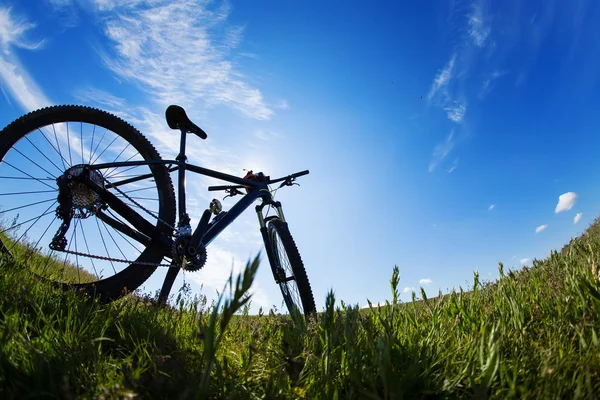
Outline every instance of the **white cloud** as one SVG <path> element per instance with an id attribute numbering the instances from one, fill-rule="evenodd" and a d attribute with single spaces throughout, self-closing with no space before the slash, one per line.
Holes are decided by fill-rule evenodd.
<path id="1" fill-rule="evenodd" d="M 466 111 L 466 104 L 455 101 L 452 105 L 444 108 L 447 113 L 447 117 L 452 121 L 457 123 L 461 123 L 465 115 Z"/>
<path id="2" fill-rule="evenodd" d="M 289 103 L 285 100 L 279 100 L 275 105 L 276 108 L 284 110 L 288 110 L 290 108 Z"/>
<path id="3" fill-rule="evenodd" d="M 413 287 L 406 287 L 403 289 L 403 293 L 410 293 L 415 291 L 417 290 Z"/>
<path id="4" fill-rule="evenodd" d="M 453 172 L 458 166 L 459 158 L 456 158 L 451 166 L 447 171 L 449 174 Z"/>
<path id="5" fill-rule="evenodd" d="M 24 18 L 19 16 L 11 15 L 11 8 L 0 8 L 0 45 L 4 53 L 8 56 L 11 47 L 17 47 L 32 50 L 39 48 L 44 41 L 40 41 L 36 43 L 31 43 L 26 39 L 25 34 L 27 31 L 35 27 L 35 24 L 31 23 Z"/>
<path id="6" fill-rule="evenodd" d="M 428 100 L 432 100 L 435 95 L 439 91 L 443 89 L 447 86 L 453 75 L 453 70 L 456 59 L 456 54 L 454 54 L 443 69 L 439 71 L 436 77 L 433 82 L 427 97 Z"/>
<path id="7" fill-rule="evenodd" d="M 542 225 L 537 227 L 535 231 L 537 232 L 535 233 L 539 233 L 546 229 L 548 226 L 548 224 L 544 224 Z"/>
<path id="8" fill-rule="evenodd" d="M 491 211 L 495 209 L 495 205 L 493 204 L 492 204 L 488 207 L 488 211 Z"/>
<path id="9" fill-rule="evenodd" d="M 9 51 L 13 47 L 18 47 L 32 50 L 38 48 L 41 42 L 36 45 L 30 45 L 25 37 L 25 33 L 35 25 L 20 17 L 16 17 L 11 14 L 10 9 L 4 8 L 0 8 L 0 44 L 2 48 L 2 53 L 0 53 L 0 80 L 3 92 L 7 90 L 10 94 L 26 111 L 30 111 L 47 106 L 51 105 L 51 103 L 36 83 L 22 66 L 19 60 Z"/>
<path id="10" fill-rule="evenodd" d="M 382 302 L 372 303 L 371 303 L 373 308 L 376 309 L 376 308 L 382 306 L 380 307 L 386 306 L 386 302 L 384 301 L 380 301 Z M 361 309 L 369 309 L 370 307 L 368 303 L 367 304 L 362 306 Z"/>
<path id="11" fill-rule="evenodd" d="M 583 213 L 577 213 L 575 217 L 574 218 L 574 224 L 577 224 L 581 219 L 583 215 Z"/>
<path id="12" fill-rule="evenodd" d="M 524 266 L 525 265 L 527 265 L 531 263 L 532 259 L 530 258 L 524 258 L 520 260 L 520 264 Z"/>
<path id="13" fill-rule="evenodd" d="M 559 200 L 557 205 L 555 209 L 555 213 L 558 213 L 569 210 L 574 206 L 579 195 L 576 193 L 572 192 L 568 192 L 559 196 Z"/>
<path id="14" fill-rule="evenodd" d="M 474 44 L 479 47 L 483 47 L 491 31 L 486 13 L 484 7 L 483 1 L 481 4 L 473 4 L 473 9 L 472 13 L 468 17 L 469 33 L 472 39 Z"/>
<path id="15" fill-rule="evenodd" d="M 99 11 L 104 17 L 104 31 L 112 47 L 108 52 L 99 51 L 106 66 L 120 77 L 135 83 L 143 90 L 148 91 L 156 101 L 163 105 L 175 103 L 190 107 L 197 99 L 211 106 L 226 105 L 252 118 L 263 120 L 269 119 L 274 111 L 266 105 L 261 92 L 250 84 L 229 60 L 229 54 L 238 46 L 242 39 L 243 29 L 239 27 L 229 27 L 225 22 L 231 11 L 226 4 L 215 10 L 208 9 L 206 2 L 198 0 L 159 0 L 144 2 L 135 0 L 123 1 L 95 0 Z M 111 10 L 111 15 L 103 14 L 103 10 Z"/>
<path id="16" fill-rule="evenodd" d="M 429 165 L 428 169 L 430 173 L 434 171 L 438 164 L 446 158 L 453 148 L 455 144 L 454 139 L 454 130 L 452 130 L 446 138 L 444 142 L 438 144 L 434 149 L 432 159 Z"/>
<path id="17" fill-rule="evenodd" d="M 420 279 L 419 282 L 421 285 L 425 285 L 426 286 L 432 283 L 433 282 L 432 280 L 428 278 L 423 278 L 425 279 Z"/>

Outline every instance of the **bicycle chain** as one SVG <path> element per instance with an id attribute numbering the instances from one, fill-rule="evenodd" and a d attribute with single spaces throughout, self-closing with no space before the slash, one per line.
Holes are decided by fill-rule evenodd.
<path id="1" fill-rule="evenodd" d="M 103 256 L 79 252 L 65 249 L 65 250 L 60 251 L 69 254 L 108 261 L 112 262 L 133 263 L 143 265 L 153 266 L 160 267 L 173 267 L 173 264 L 166 264 L 146 262 L 136 261 L 129 260 Z M 175 227 L 163 220 L 147 209 L 125 193 L 115 186 L 113 186 L 114 189 L 133 203 L 148 214 L 155 218 L 160 222 L 172 229 L 174 231 Z M 102 177 L 105 182 L 110 183 L 106 178 Z M 175 267 L 179 267 L 177 264 Z"/>

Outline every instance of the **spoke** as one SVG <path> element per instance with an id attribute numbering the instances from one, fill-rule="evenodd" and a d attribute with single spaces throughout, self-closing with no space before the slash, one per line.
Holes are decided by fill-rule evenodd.
<path id="1" fill-rule="evenodd" d="M 55 167 L 60 171 L 58 172 L 62 172 L 62 170 L 51 160 L 47 157 L 45 153 L 40 150 L 29 138 L 28 136 L 25 136 L 25 138 L 41 155 L 45 158 Z"/>
<path id="2" fill-rule="evenodd" d="M 60 152 L 60 147 L 56 132 L 54 124 L 52 124 L 53 131 L 57 146 L 58 152 L 61 158 L 63 165 L 64 169 L 66 169 L 66 167 L 65 163 L 67 162 L 65 158 L 62 155 L 61 150 Z M 43 131 L 42 134 L 43 136 Z M 69 166 L 70 168 L 70 165 Z"/>
<path id="3" fill-rule="evenodd" d="M 95 130 L 96 126 L 94 123 L 93 128 L 93 130 L 92 137 L 90 145 L 90 153 L 89 151 L 90 156 L 89 159 L 88 164 L 91 163 L 92 153 L 93 144 L 95 135 Z"/>
<path id="4" fill-rule="evenodd" d="M 107 248 L 106 243 L 103 236 L 100 226 L 98 222 L 98 218 L 95 218 L 96 223 L 101 237 L 101 240 L 105 249 L 107 257 L 111 258 Z M 112 260 L 109 260 L 115 274 L 117 273 L 113 263 Z"/>
<path id="5" fill-rule="evenodd" d="M 84 231 L 83 224 L 81 224 L 81 228 L 82 234 L 84 241 L 87 253 L 90 254 L 91 254 L 88 244 L 86 236 Z M 88 258 L 90 259 L 96 278 L 99 278 L 99 275 L 97 271 L 94 263 L 94 259 L 92 257 Z"/>
<path id="6" fill-rule="evenodd" d="M 74 238 L 75 248 L 75 252 L 78 253 L 77 238 L 77 233 L 76 235 L 77 227 L 77 226 L 80 221 L 79 219 L 76 219 L 74 227 Z M 78 258 L 78 254 L 75 254 L 76 263 L 75 263 L 77 271 L 78 279 L 78 283 L 80 283 L 81 285 L 80 270 L 79 262 Z"/>
<path id="7" fill-rule="evenodd" d="M 55 199 L 47 199 L 49 200 L 38 201 L 40 202 L 31 203 L 26 205 L 15 207 L 11 209 L 5 210 L 0 210 L 0 214 L 2 213 L 6 213 L 20 209 L 44 203 L 51 201 L 55 201 Z"/>
<path id="8" fill-rule="evenodd" d="M 143 200 L 159 201 L 159 199 L 153 198 L 141 197 L 129 196 L 119 195 L 115 195 L 118 197 L 125 197 L 130 199 Z"/>
<path id="9" fill-rule="evenodd" d="M 58 190 L 47 190 L 43 191 L 38 191 L 20 192 L 2 193 L 1 192 L 0 196 L 19 195 L 26 194 L 47 193 L 53 193 L 57 191 Z"/>
<path id="10" fill-rule="evenodd" d="M 96 147 L 93 152 L 91 156 L 90 157 L 90 162 L 87 164 L 91 164 L 93 162 L 91 162 L 93 155 L 95 155 L 96 152 L 100 144 L 103 140 L 105 136 L 108 131 L 108 129 L 106 129 L 103 134 L 100 140 L 96 146 Z"/>
<path id="11" fill-rule="evenodd" d="M 139 167 L 142 165 L 135 165 L 135 166 L 127 168 L 127 169 L 121 171 L 121 173 L 123 173 Z M 139 175 L 134 175 L 137 176 Z"/>
<path id="12" fill-rule="evenodd" d="M 127 143 L 127 144 L 115 158 L 112 162 L 116 162 L 118 159 L 123 153 L 126 149 L 130 147 L 130 143 Z M 110 172 L 108 170 L 106 173 L 107 176 L 110 176 Z M 130 160 L 125 160 L 128 161 Z"/>
<path id="13" fill-rule="evenodd" d="M 64 279 L 64 272 L 66 268 L 67 259 L 69 255 L 70 248 L 73 241 L 73 236 L 75 232 L 75 230 L 74 230 L 68 242 L 69 244 L 67 248 L 67 252 L 65 255 L 65 259 L 64 259 L 62 271 L 61 276 L 61 283 Z"/>
<path id="14" fill-rule="evenodd" d="M 13 244 L 9 251 L 10 252 L 17 244 L 28 232 L 31 228 L 37 224 L 42 217 L 46 215 L 47 214 L 43 214 L 37 217 L 37 218 L 21 235 Z M 46 212 L 51 208 L 53 207 L 54 203 L 48 207 L 45 211 Z"/>
<path id="15" fill-rule="evenodd" d="M 51 213 L 55 211 L 48 211 L 38 217 L 34 217 L 30 219 L 0 231 L 0 233 L 3 233 L 16 228 L 20 227 L 20 226 L 38 218 L 42 217 Z M 50 207 L 51 208 L 55 203 L 56 205 L 56 200 Z"/>
<path id="16" fill-rule="evenodd" d="M 70 139 L 69 128 L 68 121 L 66 121 L 67 139 L 68 148 L 69 154 L 70 165 L 73 165 L 71 152 Z"/>
<path id="17" fill-rule="evenodd" d="M 116 232 L 135 249 L 140 253 L 143 252 L 140 250 L 134 245 L 117 229 L 115 229 Z M 112 218 L 116 219 L 115 220 L 124 224 L 126 224 L 119 220 L 119 218 L 115 216 L 112 212 L 113 211 L 108 210 L 108 212 Z"/>
<path id="18" fill-rule="evenodd" d="M 111 178 L 118 174 L 118 172 L 117 172 L 119 167 L 115 167 L 114 170 L 109 173 L 107 172 L 106 176 L 107 180 L 109 178 Z M 123 162 L 127 162 L 129 161 L 139 154 L 139 152 L 136 152 L 136 153 L 126 160 Z M 123 172 L 122 170 L 121 173 Z M 128 145 L 129 147 L 129 144 Z"/>
<path id="19" fill-rule="evenodd" d="M 149 187 L 139 189 L 135 189 L 127 191 L 123 191 L 123 193 L 127 194 L 135 192 L 147 190 L 151 189 L 155 189 L 154 185 Z"/>
<path id="20" fill-rule="evenodd" d="M 120 247 L 115 240 L 113 236 L 108 229 L 108 228 L 104 222 L 105 221 L 102 221 L 107 233 L 117 248 L 121 255 L 122 255 L 123 259 L 127 260 L 127 257 L 123 252 Z"/>
<path id="21" fill-rule="evenodd" d="M 31 159 L 24 154 L 19 150 L 17 148 L 13 148 L 14 150 L 20 154 L 25 158 L 32 163 L 37 166 L 44 171 L 50 176 L 54 178 L 56 178 L 56 176 L 51 173 Z"/>
<path id="22" fill-rule="evenodd" d="M 51 180 L 55 181 L 55 176 L 53 180 L 53 178 L 44 178 L 40 179 L 36 178 L 17 167 L 16 167 L 7 161 L 4 161 L 4 163 L 22 173 L 26 175 L 31 179 L 38 181 L 44 185 L 47 186 L 52 189 L 57 189 L 43 181 L 44 180 Z M 26 178 L 20 178 L 23 179 L 28 179 Z"/>
<path id="23" fill-rule="evenodd" d="M 115 136 L 115 137 L 100 154 L 96 157 L 92 163 L 92 164 L 96 162 L 106 151 L 119 137 L 120 136 Z"/>
<path id="24" fill-rule="evenodd" d="M 0 176 L 0 179 L 17 180 L 27 180 L 46 181 L 55 181 L 55 179 L 50 178 L 46 178 L 26 177 L 18 177 L 4 176 Z M 5 163 L 9 164 L 5 161 L 4 163 Z"/>
<path id="25" fill-rule="evenodd" d="M 57 218 L 56 214 L 51 222 L 46 228 L 44 232 L 40 237 L 36 243 L 36 245 L 35 243 L 36 250 L 39 245 L 39 244 L 49 229 L 56 220 Z"/>
<path id="26" fill-rule="evenodd" d="M 53 256 L 54 251 L 52 248 L 51 251 L 47 258 L 46 263 L 42 271 L 41 276 L 44 276 L 44 274 L 46 271 L 51 259 L 52 259 L 52 254 Z"/>
<path id="27" fill-rule="evenodd" d="M 81 154 L 81 158 L 82 162 L 80 163 L 84 164 L 85 163 L 84 160 L 83 141 L 83 122 L 80 121 L 80 138 Z"/>

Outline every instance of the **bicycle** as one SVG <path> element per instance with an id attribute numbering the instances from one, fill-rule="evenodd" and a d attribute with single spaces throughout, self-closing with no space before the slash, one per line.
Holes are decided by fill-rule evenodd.
<path id="1" fill-rule="evenodd" d="M 165 114 L 168 126 L 181 132 L 179 154 L 174 160 L 163 160 L 148 139 L 134 127 L 115 115 L 91 107 L 67 105 L 50 107 L 31 112 L 12 122 L 0 132 L 0 201 L 4 200 L 0 214 L 5 218 L 0 230 L 0 252 L 10 255 L 29 250 L 27 263 L 35 274 L 64 288 L 75 288 L 111 302 L 138 288 L 160 267 L 169 267 L 158 299 L 165 303 L 179 270 L 196 271 L 205 265 L 207 253 L 206 248 L 220 233 L 258 199 L 262 202 L 255 207 L 267 256 L 275 281 L 279 286 L 290 314 L 296 310 L 306 315 L 315 311 L 314 299 L 305 268 L 283 214 L 281 203 L 274 200 L 270 186 L 280 182 L 279 187 L 296 185 L 295 179 L 310 172 L 304 171 L 276 179 L 251 171 L 243 178 L 187 163 L 186 140 L 189 133 L 206 140 L 207 134 L 189 119 L 184 109 L 174 105 L 168 107 Z M 244 196 L 226 212 L 218 199 L 213 199 L 193 231 L 186 208 L 186 171 L 226 181 L 228 185 L 207 187 L 209 191 L 224 191 L 227 197 Z M 177 171 L 178 192 L 176 208 L 175 190 L 170 174 Z M 34 243 L 27 235 L 38 237 Z M 118 272 L 116 266 L 124 264 Z"/>

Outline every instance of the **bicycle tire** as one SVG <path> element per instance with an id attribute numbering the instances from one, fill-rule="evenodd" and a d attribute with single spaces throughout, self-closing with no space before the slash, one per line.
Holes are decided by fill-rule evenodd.
<path id="1" fill-rule="evenodd" d="M 48 187 L 58 186 L 51 180 L 52 172 L 41 178 L 23 171 L 34 164 L 48 173 L 51 165 L 61 170 L 61 165 L 67 170 L 61 174 L 85 163 L 89 151 L 89 162 L 91 164 L 99 159 L 101 163 L 104 154 L 111 159 L 116 152 L 108 148 L 115 142 L 127 144 L 115 159 L 117 161 L 125 151 L 127 155 L 133 153 L 129 160 L 135 157 L 148 161 L 161 159 L 160 155 L 144 135 L 131 125 L 113 114 L 97 109 L 84 106 L 64 105 L 49 107 L 37 110 L 20 117 L 3 129 L 0 133 L 0 171 L 14 173 L 15 169 L 24 173 L 22 177 L 10 177 L 0 176 L 11 180 L 19 179 L 26 184 L 37 185 L 41 183 Z M 118 273 L 112 261 L 110 263 L 115 274 L 109 277 L 103 278 L 102 271 L 98 274 L 93 257 L 88 257 L 94 267 L 95 274 L 83 269 L 79 260 L 79 256 L 75 257 L 75 266 L 78 277 L 83 273 L 85 282 L 61 282 L 65 275 L 65 268 L 64 264 L 60 280 L 56 277 L 50 278 L 42 276 L 45 280 L 49 280 L 58 284 L 64 288 L 73 288 L 100 296 L 103 300 L 108 301 L 114 300 L 136 289 L 145 282 L 155 270 L 166 254 L 165 249 L 150 242 L 134 244 L 123 235 L 115 229 L 117 233 L 137 250 L 138 254 L 131 257 L 131 263 L 122 263 L 127 265 Z M 176 209 L 173 184 L 166 166 L 154 164 L 142 166 L 140 171 L 150 171 L 151 177 L 135 183 L 138 187 L 147 184 L 153 185 L 145 188 L 139 188 L 135 191 L 150 190 L 157 198 L 150 198 L 142 197 L 137 203 L 141 205 L 147 203 L 151 200 L 158 202 L 158 209 L 155 214 L 147 213 L 156 219 L 156 227 L 165 235 L 172 237 Z M 96 214 L 86 217 L 80 217 L 79 221 L 72 222 L 68 232 L 72 229 L 71 241 L 75 235 L 75 246 L 77 250 L 77 227 L 79 223 L 85 243 L 85 247 L 89 250 L 89 244 L 83 227 L 84 221 L 95 219 L 106 253 L 110 252 L 107 245 L 108 238 L 104 239 L 100 223 L 104 224 L 105 231 L 110 235 L 110 224 L 106 224 Z M 5 241 L 4 247 L 15 247 L 18 241 L 9 237 L 10 228 L 3 230 L 0 226 L 0 241 Z M 102 176 L 102 172 L 97 173 L 106 181 L 111 177 L 126 176 L 115 166 L 114 171 L 106 170 L 106 177 Z M 39 243 L 42 241 L 56 219 L 56 216 L 33 247 L 37 253 Z M 102 139 L 98 139 L 98 144 L 94 143 L 94 137 L 97 127 L 105 129 Z M 98 150 L 105 146 L 103 141 L 106 136 L 109 141 L 110 137 L 105 135 L 110 131 L 114 138 L 101 154 Z M 69 132 L 69 127 L 76 127 L 81 124 L 80 140 Z M 76 156 L 75 162 L 79 158 L 77 145 L 81 147 L 81 163 L 74 165 L 72 158 L 72 149 Z M 10 210 L 24 210 L 38 207 L 33 204 L 14 207 Z M 25 236 L 30 229 L 47 214 L 41 214 L 21 237 Z M 44 258 L 46 265 L 45 272 L 53 256 L 53 251 Z M 83 189 L 83 200 L 77 201 L 91 201 L 88 193 Z M 132 207 L 135 202 L 130 200 L 134 196 L 130 193 L 129 197 L 123 197 L 124 201 L 129 200 Z M 63 264 L 74 263 L 66 254 Z M 89 131 L 93 125 L 93 133 L 89 144 Z M 112 240 L 118 248 L 117 240 L 111 235 Z M 22 156 L 33 163 L 18 159 Z M 4 209 L 0 209 L 0 213 L 6 218 Z M 17 213 L 13 221 L 17 221 L 20 213 Z M 39 267 L 34 272 L 40 276 Z M 67 145 L 65 149 L 65 125 Z M 67 162 L 67 150 L 71 163 Z M 89 226 L 94 222 L 84 222 Z M 129 253 L 134 253 L 132 249 L 127 249 Z M 22 245 L 31 246 L 24 241 Z M 87 135 L 84 140 L 84 129 Z M 119 247 L 120 253 L 125 252 Z M 0 193 L 6 189 L 5 185 Z M 115 211 L 108 208 L 108 212 Z M 51 135 L 54 130 L 54 139 Z M 51 164 L 47 163 L 44 159 L 48 160 Z M 100 137 L 100 129 L 97 136 Z M 21 165 L 15 164 L 21 161 Z M 116 255 L 106 254 L 113 257 Z M 98 237 L 94 238 L 100 242 Z M 58 275 L 55 270 L 53 274 Z M 18 146 L 22 146 L 20 151 Z M 57 133 L 57 124 L 59 128 Z M 51 157 L 55 158 L 54 162 Z"/>
<path id="2" fill-rule="evenodd" d="M 274 278 L 279 285 L 288 310 L 292 315 L 292 311 L 296 306 L 301 314 L 308 315 L 316 311 L 316 308 L 312 291 L 304 265 L 294 240 L 291 235 L 287 223 L 279 219 L 274 219 L 268 222 L 268 231 L 269 245 L 266 250 L 273 256 L 268 258 L 276 263 L 272 267 Z"/>

